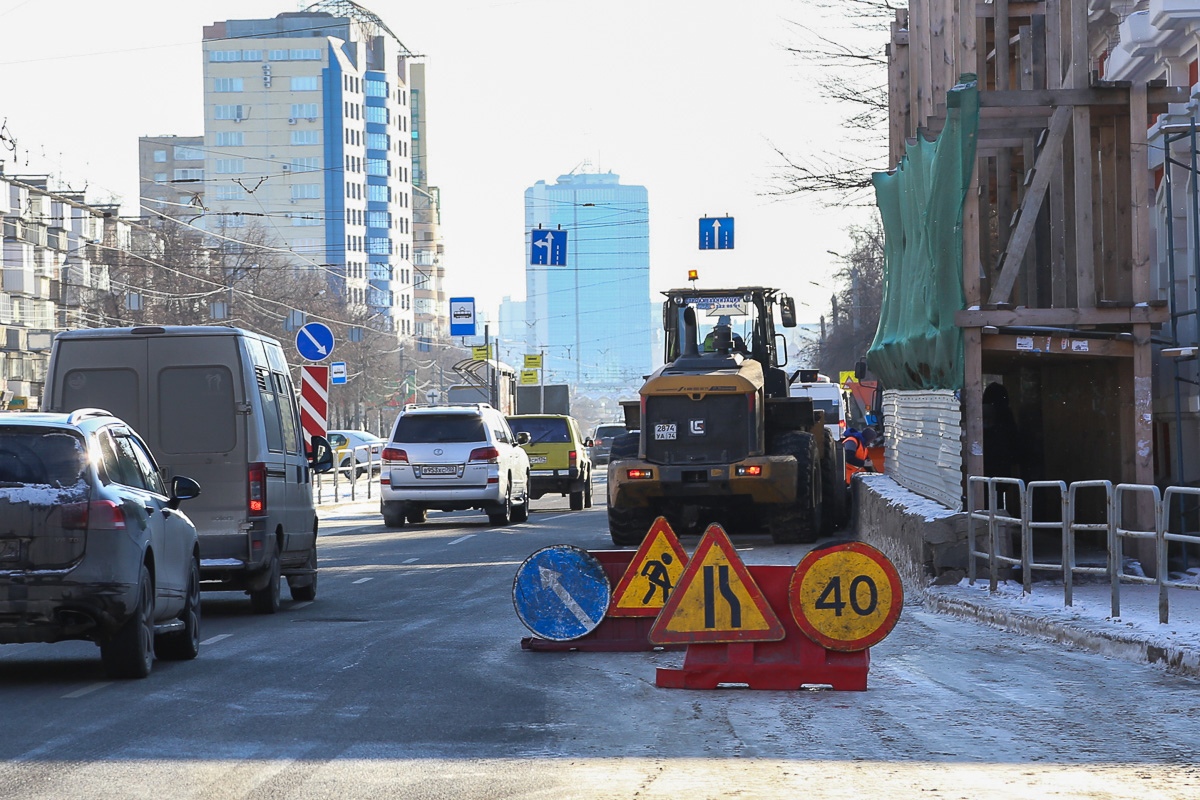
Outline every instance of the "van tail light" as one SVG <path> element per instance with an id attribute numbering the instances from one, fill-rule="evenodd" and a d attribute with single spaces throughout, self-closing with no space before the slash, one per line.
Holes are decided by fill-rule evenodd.
<path id="1" fill-rule="evenodd" d="M 499 463 L 500 454 L 497 448 L 493 447 L 475 448 L 470 454 L 468 462 Z"/>
<path id="2" fill-rule="evenodd" d="M 573 450 L 569 452 L 569 467 L 576 467 L 578 458 L 577 451 Z"/>
<path id="3" fill-rule="evenodd" d="M 261 516 L 266 514 L 267 510 L 266 481 L 266 463 L 257 462 L 249 464 L 248 475 L 248 503 L 247 510 L 251 516 Z"/>
<path id="4" fill-rule="evenodd" d="M 97 500 L 95 501 L 66 504 L 61 507 L 62 528 L 70 530 L 124 530 L 126 526 L 124 510 L 120 505 L 108 500 Z"/>
<path id="5" fill-rule="evenodd" d="M 392 447 L 387 447 L 382 450 L 381 459 L 383 462 L 394 463 L 408 463 L 408 459 L 406 451 L 400 448 Z"/>

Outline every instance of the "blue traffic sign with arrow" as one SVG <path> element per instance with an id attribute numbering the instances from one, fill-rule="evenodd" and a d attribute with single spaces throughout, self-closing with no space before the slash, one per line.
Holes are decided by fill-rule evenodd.
<path id="1" fill-rule="evenodd" d="M 699 249 L 703 250 L 718 249 L 734 249 L 734 217 L 709 218 L 705 217 L 699 220 Z"/>
<path id="2" fill-rule="evenodd" d="M 307 360 L 319 362 L 329 357 L 334 350 L 334 337 L 330 328 L 323 323 L 315 322 L 309 322 L 299 329 L 296 334 L 296 347 L 300 355 Z"/>
<path id="3" fill-rule="evenodd" d="M 513 586 L 514 607 L 521 622 L 535 634 L 550 641 L 567 641 L 579 638 L 594 630 L 603 619 L 610 602 L 611 588 L 602 564 L 587 551 L 572 545 L 554 545 L 537 551 L 527 558 L 518 569 Z"/>
<path id="4" fill-rule="evenodd" d="M 531 265 L 565 266 L 566 262 L 567 231 L 535 229 L 531 231 Z"/>

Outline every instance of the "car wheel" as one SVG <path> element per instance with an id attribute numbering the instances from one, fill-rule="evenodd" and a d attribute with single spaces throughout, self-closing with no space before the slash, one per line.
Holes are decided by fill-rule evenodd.
<path id="1" fill-rule="evenodd" d="M 415 524 L 426 523 L 428 511 L 424 508 L 416 508 L 410 507 L 406 513 L 405 516 L 406 521 L 411 524 Z"/>
<path id="2" fill-rule="evenodd" d="M 593 490 L 591 476 L 590 472 L 589 472 L 584 489 L 584 507 L 589 508 L 593 507 Z"/>
<path id="3" fill-rule="evenodd" d="M 277 547 L 273 547 L 272 557 L 268 570 L 268 578 L 267 583 L 262 589 L 250 591 L 251 606 L 255 614 L 274 614 L 279 610 L 281 597 L 280 576 L 281 569 L 279 555 Z"/>
<path id="4" fill-rule="evenodd" d="M 570 492 L 569 497 L 570 505 L 570 509 L 574 511 L 582 510 L 584 506 L 584 491 L 582 487 L 580 489 Z"/>
<path id="5" fill-rule="evenodd" d="M 512 511 L 513 507 L 511 494 L 512 492 L 512 486 L 510 481 L 503 499 L 494 510 L 487 511 L 490 523 L 494 525 L 508 525 L 512 520 Z"/>
<path id="6" fill-rule="evenodd" d="M 312 570 L 311 581 L 306 577 L 288 578 L 289 593 L 293 601 L 315 601 L 317 590 L 317 549 L 315 539 L 304 567 L 308 570 Z"/>
<path id="7" fill-rule="evenodd" d="M 140 571 L 138 592 L 134 612 L 118 630 L 101 644 L 101 656 L 106 674 L 111 678 L 122 679 L 146 678 L 150 673 L 154 656 L 154 628 L 153 624 L 154 590 L 148 569 L 144 563 Z"/>
<path id="8" fill-rule="evenodd" d="M 405 522 L 404 503 L 384 503 L 381 507 L 381 511 L 385 526 L 389 528 L 402 528 Z"/>
<path id="9" fill-rule="evenodd" d="M 200 629 L 201 611 L 199 566 L 196 560 L 192 558 L 185 606 L 179 618 L 184 624 L 184 630 L 163 635 L 155 639 L 155 652 L 158 657 L 167 660 L 191 660 L 198 656 L 200 648 Z"/>
<path id="10" fill-rule="evenodd" d="M 529 491 L 529 477 L 527 474 L 526 479 L 526 489 L 524 493 L 523 502 L 513 506 L 511 517 L 513 522 L 521 523 L 528 520 L 530 512 L 531 497 Z"/>

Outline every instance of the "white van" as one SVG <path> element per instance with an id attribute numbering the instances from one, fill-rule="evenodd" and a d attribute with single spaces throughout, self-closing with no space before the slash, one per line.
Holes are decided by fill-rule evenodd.
<path id="1" fill-rule="evenodd" d="M 247 591 L 256 613 L 274 613 L 280 605 L 280 575 L 286 577 L 293 600 L 314 600 L 317 586 L 317 518 L 312 498 L 311 474 L 332 467 L 331 449 L 324 437 L 313 437 L 311 459 L 304 444 L 296 396 L 282 349 L 276 340 L 240 329 L 214 326 L 152 326 L 132 328 L 84 329 L 63 332 L 54 337 L 42 409 L 67 412 L 84 407 L 102 408 L 129 422 L 148 441 L 168 483 L 176 473 L 199 481 L 203 493 L 187 507 L 199 535 L 202 589 Z"/>

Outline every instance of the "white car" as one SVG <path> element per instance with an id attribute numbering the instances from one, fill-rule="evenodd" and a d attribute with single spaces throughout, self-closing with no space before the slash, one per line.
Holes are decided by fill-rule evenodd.
<path id="1" fill-rule="evenodd" d="M 502 525 L 527 520 L 529 513 L 530 466 L 528 456 L 520 446 L 530 441 L 527 433 L 515 435 L 503 415 L 486 403 L 445 406 L 407 405 L 397 419 L 382 454 L 381 490 L 381 513 L 388 528 L 426 521 L 427 511 L 477 509 L 486 512 L 492 524 Z"/>

